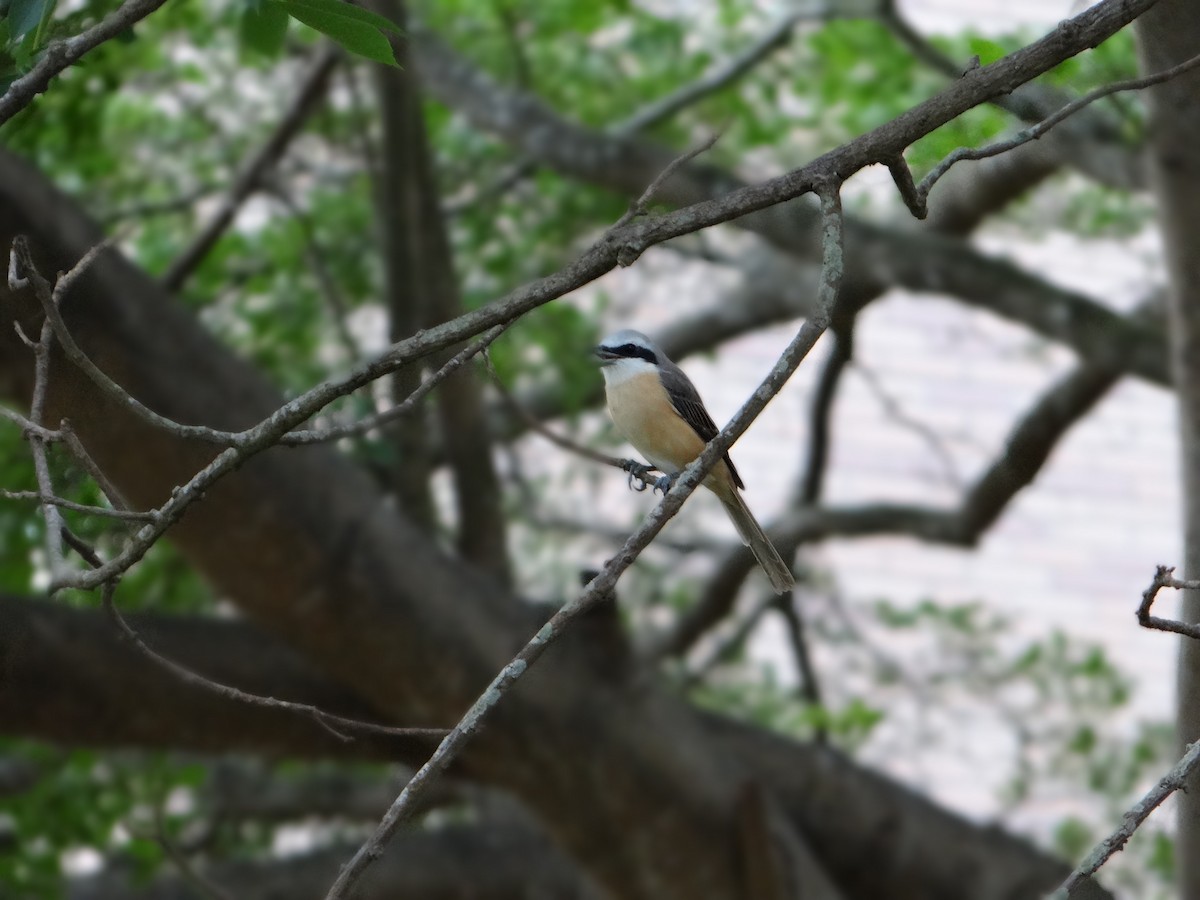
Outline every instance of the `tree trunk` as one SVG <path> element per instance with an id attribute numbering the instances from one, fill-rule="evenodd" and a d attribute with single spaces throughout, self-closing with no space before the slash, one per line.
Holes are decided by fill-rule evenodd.
<path id="1" fill-rule="evenodd" d="M 1188 578 L 1200 577 L 1200 255 L 1194 246 L 1200 225 L 1200 75 L 1195 70 L 1148 91 L 1153 188 L 1156 192 L 1169 278 L 1169 338 L 1172 369 L 1178 397 L 1185 539 L 1184 565 Z M 1147 73 L 1159 72 L 1186 60 L 1200 50 L 1200 9 L 1193 0 L 1163 0 L 1139 19 L 1137 29 L 1142 69 Z M 1194 774 L 1179 797 L 1179 830 L 1176 848 L 1180 897 L 1200 897 L 1200 775 Z M 1200 642 L 1183 638 L 1178 666 L 1177 733 L 1181 747 L 1200 738 Z M 1200 592 L 1186 592 L 1181 617 L 1188 622 L 1200 622 Z"/>

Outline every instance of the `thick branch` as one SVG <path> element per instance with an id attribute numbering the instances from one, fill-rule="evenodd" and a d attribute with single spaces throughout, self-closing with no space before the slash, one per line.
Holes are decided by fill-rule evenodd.
<path id="1" fill-rule="evenodd" d="M 601 900 L 601 896 L 542 835 L 516 823 L 503 828 L 480 826 L 451 826 L 431 831 L 410 831 L 393 844 L 359 887 L 355 900 L 386 900 L 403 897 L 440 900 L 469 897 L 473 900 L 520 900 L 531 897 L 552 897 L 558 900 Z M 283 859 L 228 860 L 209 863 L 200 871 L 215 884 L 235 886 L 238 900 L 265 900 L 286 897 L 290 900 L 315 900 L 323 895 L 323 885 L 333 878 L 352 848 L 339 844 Z M 190 888 L 179 876 L 164 874 L 143 885 L 122 868 L 68 884 L 66 900 L 171 900 L 192 895 Z"/>
<path id="2" fill-rule="evenodd" d="M 847 896 L 867 900 L 928 900 L 932 898 L 969 898 L 973 900 L 1008 900 L 1037 897 L 1060 882 L 1068 867 L 997 828 L 977 825 L 935 806 L 929 800 L 877 774 L 859 769 L 850 759 L 827 747 L 795 742 L 716 715 L 706 715 L 712 737 L 749 764 L 749 768 L 787 812 Z M 1088 884 L 1075 900 L 1097 900 L 1111 896 L 1096 884 Z"/>
<path id="3" fill-rule="evenodd" d="M 384 760 L 397 757 L 386 744 L 368 740 L 345 744 L 302 722 L 216 701 L 158 673 L 118 640 L 99 613 L 9 597 L 0 599 L 0 686 L 0 717 L 11 733 L 85 746 L 141 746 L 164 750 L 321 758 Z M 1064 879 L 1068 868 L 994 828 L 978 826 L 940 809 L 921 796 L 835 752 L 775 736 L 752 726 L 705 714 L 702 737 L 714 739 L 746 763 L 746 776 L 778 798 L 792 822 L 818 847 L 824 862 L 854 898 L 968 896 L 975 900 L 998 900 L 1027 895 L 1010 891 L 1013 884 L 1036 883 L 1048 888 Z M 244 623 L 147 614 L 133 618 L 139 629 L 174 654 L 215 676 L 355 715 L 368 712 L 351 692 L 322 679 L 277 641 Z M 590 637 L 565 649 L 572 654 L 587 652 Z M 246 815 L 271 815 L 272 807 L 246 809 Z M 861 866 L 863 854 L 871 854 L 873 866 Z M 213 876 L 221 884 L 241 883 Z"/>
<path id="4" fill-rule="evenodd" d="M 100 613 L 73 609 L 48 602 L 0 596 L 0 720 L 9 732 L 75 745 L 177 748 L 216 754 L 239 748 L 263 756 L 337 757 L 391 759 L 418 765 L 436 745 L 438 739 L 368 735 L 347 744 L 314 722 L 286 712 L 248 706 L 174 679 L 124 641 Z M 234 684 L 260 695 L 295 699 L 356 718 L 373 719 L 378 716 L 351 692 L 333 685 L 294 652 L 242 623 L 136 615 L 129 619 L 144 637 L 173 659 L 219 682 Z"/>

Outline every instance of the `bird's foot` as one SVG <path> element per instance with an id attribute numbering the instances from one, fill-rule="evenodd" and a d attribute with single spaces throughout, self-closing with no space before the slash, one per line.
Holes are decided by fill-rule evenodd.
<path id="1" fill-rule="evenodd" d="M 653 482 L 653 492 L 660 492 L 665 496 L 672 487 L 678 474 L 664 474 Z"/>
<path id="2" fill-rule="evenodd" d="M 656 471 L 654 467 L 629 459 L 623 459 L 620 468 L 629 473 L 628 484 L 630 489 L 640 492 L 644 491 L 653 484 L 658 484 L 650 478 L 650 473 Z"/>

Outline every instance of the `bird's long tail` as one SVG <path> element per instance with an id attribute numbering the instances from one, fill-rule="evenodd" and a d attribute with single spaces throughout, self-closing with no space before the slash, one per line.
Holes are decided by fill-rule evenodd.
<path id="1" fill-rule="evenodd" d="M 794 577 L 789 567 L 783 560 L 745 503 L 740 493 L 731 485 L 730 489 L 717 492 L 722 503 L 740 535 L 744 544 L 748 546 L 757 561 L 767 576 L 776 594 L 781 594 L 794 587 Z"/>

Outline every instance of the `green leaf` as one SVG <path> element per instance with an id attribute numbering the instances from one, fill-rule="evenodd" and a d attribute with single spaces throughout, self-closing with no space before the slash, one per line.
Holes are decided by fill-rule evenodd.
<path id="1" fill-rule="evenodd" d="M 397 65 L 391 45 L 384 31 L 398 31 L 397 26 L 385 18 L 336 0 L 277 0 L 291 16 L 330 38 L 347 50 L 370 60 L 393 66 Z"/>
<path id="2" fill-rule="evenodd" d="M 287 10 L 277 2 L 248 3 L 242 14 L 240 22 L 240 40 L 243 48 L 257 54 L 272 58 L 278 57 L 283 48 L 289 17 Z"/>
<path id="3" fill-rule="evenodd" d="M 38 28 L 43 21 L 51 15 L 56 4 L 56 0 L 12 0 L 8 12 L 11 39 L 18 39 Z"/>
<path id="4" fill-rule="evenodd" d="M 278 0 L 289 5 L 295 4 L 325 11 L 330 14 L 345 17 L 367 24 L 383 33 L 402 34 L 402 30 L 397 23 L 381 15 L 357 6 L 343 0 Z"/>

